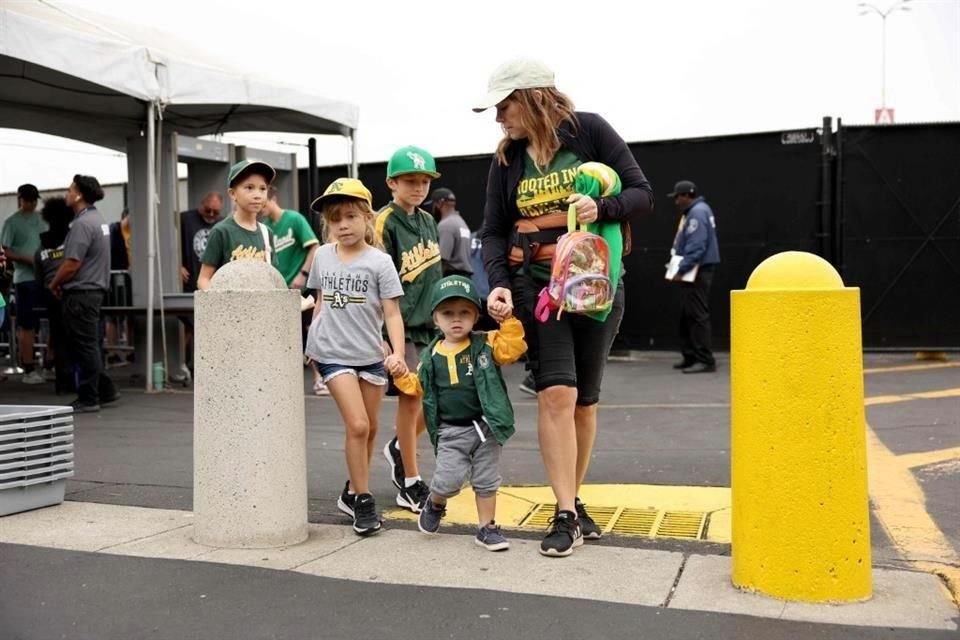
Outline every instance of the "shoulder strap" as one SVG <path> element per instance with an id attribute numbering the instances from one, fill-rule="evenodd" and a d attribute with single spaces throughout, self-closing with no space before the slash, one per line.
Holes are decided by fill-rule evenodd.
<path id="1" fill-rule="evenodd" d="M 264 252 L 265 260 L 268 264 L 272 264 L 272 250 L 269 239 L 269 233 L 267 227 L 263 223 L 257 222 L 261 232 L 264 244 Z"/>

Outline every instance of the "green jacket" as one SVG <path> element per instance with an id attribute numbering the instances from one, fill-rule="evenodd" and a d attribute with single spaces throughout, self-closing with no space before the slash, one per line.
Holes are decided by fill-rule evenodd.
<path id="1" fill-rule="evenodd" d="M 503 444 L 515 433 L 513 409 L 509 399 L 506 385 L 499 366 L 515 362 L 527 350 L 522 324 L 513 317 L 502 323 L 500 331 L 476 332 L 471 334 L 469 349 L 471 360 L 474 364 L 474 380 L 485 419 L 499 444 Z M 433 349 L 444 337 L 438 336 L 422 352 L 420 365 L 416 374 L 411 372 L 395 381 L 398 389 L 407 395 L 421 395 L 426 426 L 435 450 L 438 442 L 438 416 L 437 391 L 434 384 Z"/>
<path id="2" fill-rule="evenodd" d="M 393 202 L 379 210 L 376 221 L 376 232 L 386 251 L 391 257 L 399 275 L 405 293 L 399 302 L 407 339 L 418 344 L 427 344 L 435 335 L 430 298 L 433 284 L 442 278 L 441 256 L 436 222 L 430 214 L 418 208 L 413 215 L 409 215 Z"/>

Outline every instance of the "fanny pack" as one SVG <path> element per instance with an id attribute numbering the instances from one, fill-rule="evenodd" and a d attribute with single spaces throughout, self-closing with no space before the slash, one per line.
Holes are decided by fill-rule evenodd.
<path id="1" fill-rule="evenodd" d="M 563 211 L 530 218 L 520 218 L 515 222 L 511 236 L 510 249 L 508 256 L 508 262 L 511 267 L 526 266 L 533 262 L 547 263 L 552 260 L 556 249 L 556 244 L 560 237 L 567 232 L 567 214 Z"/>

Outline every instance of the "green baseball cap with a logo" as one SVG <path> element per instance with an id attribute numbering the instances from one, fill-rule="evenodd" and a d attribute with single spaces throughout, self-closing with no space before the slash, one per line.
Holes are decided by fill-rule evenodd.
<path id="1" fill-rule="evenodd" d="M 456 275 L 443 278 L 434 285 L 431 296 L 431 308 L 433 312 L 443 302 L 452 298 L 463 298 L 475 304 L 479 310 L 481 306 L 481 300 L 478 292 L 472 280 L 463 276 Z"/>
<path id="2" fill-rule="evenodd" d="M 439 178 L 441 174 L 437 172 L 435 160 L 429 152 L 421 148 L 413 146 L 407 146 L 397 150 L 390 159 L 387 166 L 387 178 L 393 178 L 401 175 L 418 173 L 428 175 L 433 179 Z"/>
<path id="3" fill-rule="evenodd" d="M 230 169 L 228 176 L 228 187 L 231 188 L 241 179 L 251 174 L 258 174 L 264 177 L 268 185 L 272 183 L 276 176 L 276 172 L 272 166 L 265 162 L 251 159 L 245 159 L 233 165 Z"/>

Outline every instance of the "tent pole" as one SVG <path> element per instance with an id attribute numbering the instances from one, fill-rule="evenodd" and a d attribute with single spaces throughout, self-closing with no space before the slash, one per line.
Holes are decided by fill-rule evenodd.
<path id="1" fill-rule="evenodd" d="M 350 148 L 351 152 L 350 171 L 350 177 L 355 178 L 359 178 L 358 167 L 357 134 L 357 129 L 351 129 L 350 134 Z"/>
<path id="2" fill-rule="evenodd" d="M 156 197 L 156 166 L 155 111 L 156 107 L 154 101 L 149 101 L 147 108 L 147 125 L 146 129 L 147 139 L 147 199 L 148 207 L 147 232 L 148 236 L 147 245 L 148 250 L 147 273 L 146 328 L 146 357 L 145 368 L 146 392 L 151 393 L 153 386 L 153 372 L 154 320 L 153 314 L 154 302 L 156 243 L 155 231 L 156 217 L 155 201 Z"/>

